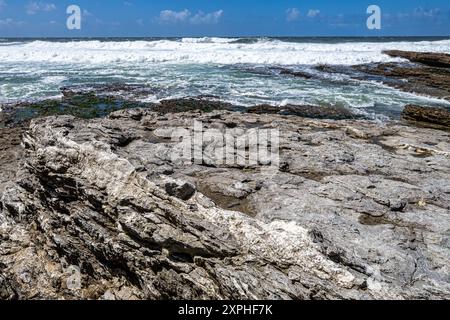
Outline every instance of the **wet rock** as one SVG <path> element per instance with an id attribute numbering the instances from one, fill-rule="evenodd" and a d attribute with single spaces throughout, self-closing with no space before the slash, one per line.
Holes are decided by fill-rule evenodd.
<path id="1" fill-rule="evenodd" d="M 152 106 L 152 104 L 144 103 L 139 102 L 116 97 L 111 95 L 107 96 L 92 92 L 82 93 L 73 92 L 60 99 L 53 99 L 38 101 L 23 102 L 0 107 L 6 111 L 0 113 L 0 125 L 12 127 L 20 125 L 26 125 L 30 120 L 35 118 L 56 115 L 71 115 L 80 118 L 91 119 L 93 118 L 104 117 L 113 112 L 118 110 Z"/>
<path id="2" fill-rule="evenodd" d="M 248 113 L 261 114 L 277 114 L 281 112 L 281 107 L 277 106 L 270 105 L 264 104 L 266 105 L 260 105 L 249 107 L 247 110 Z"/>
<path id="3" fill-rule="evenodd" d="M 259 106 L 249 107 L 246 111 L 250 113 L 261 114 L 269 114 L 290 115 L 308 118 L 341 120 L 346 119 L 352 119 L 363 118 L 362 116 L 354 113 L 347 108 L 335 106 L 321 106 L 299 105 L 271 106 L 273 105 L 257 105 Z"/>
<path id="4" fill-rule="evenodd" d="M 313 78 L 313 75 L 306 72 L 301 71 L 297 70 L 293 70 L 284 68 L 280 68 L 279 67 L 275 68 L 271 68 L 271 70 L 277 71 L 280 75 L 287 75 L 300 78 L 309 79 Z"/>
<path id="5" fill-rule="evenodd" d="M 368 80 L 374 80 L 379 81 L 387 85 L 403 91 L 446 99 L 450 101 L 450 70 L 443 68 L 436 68 L 418 65 L 414 65 L 401 63 L 381 63 L 379 64 L 374 64 L 355 66 L 352 68 L 367 74 L 365 75 L 351 76 L 357 79 Z M 378 78 L 372 79 L 374 75 Z"/>
<path id="6" fill-rule="evenodd" d="M 421 64 L 433 67 L 446 68 L 450 68 L 450 54 L 442 53 L 417 52 L 404 51 L 396 50 L 388 50 L 383 52 L 383 53 L 388 55 L 392 57 L 398 57 L 407 59 L 413 62 L 421 63 Z"/>
<path id="7" fill-rule="evenodd" d="M 166 192 L 170 195 L 178 198 L 182 200 L 186 201 L 193 197 L 196 191 L 195 186 L 191 185 L 193 184 L 187 183 L 179 184 L 175 182 L 168 182 L 170 183 L 166 183 L 165 188 Z"/>
<path id="8" fill-rule="evenodd" d="M 110 83 L 112 84 L 95 84 L 87 85 L 69 86 L 60 88 L 61 94 L 62 92 L 64 98 L 69 99 L 76 96 L 92 95 L 107 96 L 113 96 L 117 98 L 132 100 L 149 97 L 147 96 L 157 94 L 158 89 L 141 84 Z"/>
<path id="9" fill-rule="evenodd" d="M 406 105 L 402 113 L 402 117 L 406 120 L 409 120 L 423 122 L 432 124 L 437 125 L 441 125 L 446 127 L 450 127 L 450 111 L 446 109 L 442 108 L 430 107 L 426 107 L 414 105 Z"/>
<path id="10" fill-rule="evenodd" d="M 244 108 L 233 105 L 229 103 L 225 103 L 218 100 L 212 100 L 209 98 L 197 97 L 195 98 L 188 98 L 178 99 L 164 100 L 160 102 L 160 104 L 154 106 L 152 110 L 162 113 L 176 113 L 192 111 L 209 112 L 216 110 L 220 110 L 239 111 L 244 110 Z"/>

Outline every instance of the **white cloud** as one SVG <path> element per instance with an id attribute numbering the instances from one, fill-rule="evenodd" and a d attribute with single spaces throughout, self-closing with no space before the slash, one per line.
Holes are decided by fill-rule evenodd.
<path id="1" fill-rule="evenodd" d="M 194 16 L 188 9 L 183 10 L 178 12 L 170 10 L 165 10 L 161 11 L 158 20 L 161 23 L 180 23 L 203 24 L 217 24 L 220 20 L 223 15 L 224 11 L 220 10 L 214 12 L 206 13 L 202 11 L 197 12 Z"/>
<path id="2" fill-rule="evenodd" d="M 441 17 L 443 13 L 442 9 L 437 8 L 429 9 L 425 9 L 421 7 L 417 7 L 419 8 L 415 8 L 412 12 L 404 12 L 398 13 L 396 17 L 400 20 L 419 19 L 437 19 Z"/>
<path id="3" fill-rule="evenodd" d="M 137 19 L 136 21 L 137 25 L 142 26 L 144 26 L 145 25 L 144 20 L 140 18 L 141 19 Z"/>
<path id="4" fill-rule="evenodd" d="M 320 10 L 314 9 L 310 9 L 307 15 L 309 18 L 313 18 L 317 17 L 320 13 Z"/>
<path id="5" fill-rule="evenodd" d="M 185 10 L 178 12 L 170 10 L 164 10 L 160 12 L 159 20 L 166 23 L 168 22 L 173 23 L 184 22 L 189 18 L 191 14 L 189 10 L 185 9 Z"/>
<path id="6" fill-rule="evenodd" d="M 39 12 L 39 11 L 48 12 L 56 10 L 56 5 L 52 3 L 48 3 L 31 1 L 25 6 L 26 12 L 27 14 L 32 15 L 33 15 Z"/>
<path id="7" fill-rule="evenodd" d="M 223 10 L 213 12 L 209 13 L 199 12 L 190 19 L 190 22 L 194 24 L 217 24 L 220 20 L 223 15 Z"/>
<path id="8" fill-rule="evenodd" d="M 4 28 L 13 27 L 18 27 L 24 25 L 25 23 L 21 21 L 16 21 L 10 18 L 8 18 L 6 19 L 0 20 L 0 29 Z"/>
<path id="9" fill-rule="evenodd" d="M 0 21 L 0 27 L 6 27 L 11 26 L 14 21 L 13 19 L 9 18 L 1 20 Z"/>
<path id="10" fill-rule="evenodd" d="M 6 2 L 4 0 L 0 0 L 0 12 L 5 6 L 6 8 Z"/>
<path id="11" fill-rule="evenodd" d="M 289 22 L 295 21 L 299 19 L 300 15 L 300 13 L 299 9 L 295 8 L 291 8 L 286 11 L 286 20 Z"/>
<path id="12" fill-rule="evenodd" d="M 441 12 L 442 11 L 438 8 L 430 9 L 425 9 L 421 7 L 414 9 L 414 16 L 417 17 L 421 18 L 423 17 L 428 18 L 432 18 L 440 14 Z"/>

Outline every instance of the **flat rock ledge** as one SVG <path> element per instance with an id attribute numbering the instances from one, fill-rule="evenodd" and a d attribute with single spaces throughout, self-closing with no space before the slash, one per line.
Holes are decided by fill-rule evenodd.
<path id="1" fill-rule="evenodd" d="M 425 107 L 414 105 L 406 105 L 402 113 L 402 118 L 406 120 L 413 121 L 435 125 L 442 126 L 442 127 L 450 129 L 450 111 L 446 109 L 437 107 Z"/>
<path id="2" fill-rule="evenodd" d="M 34 119 L 23 136 L 23 155 L 16 164 L 15 178 L 2 180 L 0 191 L 0 299 L 439 299 L 450 299 L 450 137 L 448 132 L 425 128 L 414 128 L 395 123 L 381 125 L 374 122 L 358 120 L 315 120 L 277 115 L 242 114 L 229 111 L 195 112 L 161 114 L 147 109 L 129 109 L 116 112 L 104 119 L 82 120 L 67 116 Z M 251 129 L 278 129 L 280 133 L 280 167 L 276 171 L 264 165 L 216 165 L 213 160 L 192 164 L 175 161 L 171 154 L 181 146 L 170 138 L 176 129 L 191 129 L 195 120 L 203 122 L 203 129 L 215 129 L 238 137 Z M 222 144 L 204 140 L 203 150 L 213 158 Z"/>

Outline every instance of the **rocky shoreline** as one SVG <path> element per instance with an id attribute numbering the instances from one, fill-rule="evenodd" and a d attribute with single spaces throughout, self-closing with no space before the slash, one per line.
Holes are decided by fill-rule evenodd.
<path id="1" fill-rule="evenodd" d="M 336 107 L 287 106 L 280 108 L 265 105 L 244 109 L 206 97 L 164 101 L 160 104 L 142 104 L 126 99 L 65 89 L 63 100 L 27 104 L 2 114 L 0 135 L 0 299 L 450 299 L 450 147 L 449 112 L 445 109 L 406 106 L 401 119 L 380 124 Z M 174 138 L 180 131 L 191 133 L 197 122 L 201 122 L 203 133 L 209 130 L 232 137 L 245 153 L 259 143 L 249 139 L 239 145 L 240 138 L 261 130 L 279 131 L 277 167 L 262 159 L 252 164 L 246 156 L 233 164 L 216 161 L 224 148 L 225 141 L 204 138 L 197 150 L 203 154 L 202 161 L 177 161 L 173 154 L 187 147 Z"/>
<path id="2" fill-rule="evenodd" d="M 342 299 L 449 298 L 450 291 L 448 270 L 450 149 L 448 131 L 412 127 L 394 123 L 381 126 L 371 121 L 355 120 L 315 120 L 292 116 L 247 114 L 230 111 L 160 113 L 147 109 L 130 109 L 116 112 L 104 119 L 84 120 L 66 116 L 33 119 L 23 138 L 24 151 L 11 142 L 11 158 L 3 158 L 2 171 L 0 226 L 0 285 L 2 298 L 135 299 L 211 299 Z M 264 166 L 215 166 L 207 163 L 184 165 L 172 162 L 169 152 L 177 145 L 169 139 L 174 129 L 191 127 L 194 120 L 203 122 L 205 128 L 230 129 L 237 135 L 250 128 L 276 128 L 280 130 L 281 167 L 276 172 L 264 171 Z M 80 268 L 81 289 L 75 290 L 66 287 L 71 265 Z M 204 145 L 212 152 L 220 145 Z"/>

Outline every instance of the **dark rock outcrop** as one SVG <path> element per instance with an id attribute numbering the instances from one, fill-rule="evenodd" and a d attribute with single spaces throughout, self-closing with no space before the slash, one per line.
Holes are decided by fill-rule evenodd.
<path id="1" fill-rule="evenodd" d="M 300 78 L 309 79 L 313 78 L 313 75 L 309 73 L 303 71 L 297 70 L 293 70 L 285 68 L 277 67 L 273 67 L 269 69 L 277 72 L 281 75 L 286 75 Z"/>
<path id="2" fill-rule="evenodd" d="M 166 183 L 165 188 L 166 192 L 170 195 L 178 198 L 182 200 L 186 201 L 192 198 L 194 195 L 196 191 L 195 186 L 189 183 L 181 183 L 179 184 L 175 182 L 168 182 L 170 183 Z"/>
<path id="3" fill-rule="evenodd" d="M 445 68 L 450 68 L 450 54 L 442 53 L 419 52 L 415 52 L 395 50 L 389 50 L 382 52 L 392 57 L 398 57 L 402 58 L 407 59 L 412 62 L 420 63 L 424 65 L 432 67 Z"/>
<path id="4" fill-rule="evenodd" d="M 115 111 L 123 109 L 144 108 L 149 108 L 161 114 L 188 112 L 211 112 L 217 110 L 222 110 L 246 113 L 293 115 L 303 117 L 323 119 L 350 119 L 361 118 L 361 116 L 354 113 L 348 108 L 332 106 L 287 105 L 285 106 L 259 105 L 248 108 L 221 101 L 217 97 L 205 96 L 165 100 L 158 103 L 146 103 L 124 98 L 129 94 L 133 94 L 141 87 L 137 86 L 122 85 L 118 85 L 66 88 L 61 88 L 63 98 L 47 100 L 24 102 L 2 105 L 0 115 L 0 127 L 14 127 L 28 125 L 29 121 L 35 118 L 56 115 L 72 115 L 76 117 L 88 119 L 106 116 Z M 123 91 L 124 97 L 117 95 Z M 106 90 L 112 90 L 108 94 Z"/>
<path id="5" fill-rule="evenodd" d="M 402 116 L 405 120 L 409 120 L 422 122 L 429 123 L 435 125 L 440 125 L 445 126 L 450 128 L 450 111 L 446 109 L 442 108 L 430 107 L 425 107 L 413 105 L 407 105 L 402 112 Z"/>
<path id="6" fill-rule="evenodd" d="M 112 83 L 110 84 L 98 84 L 84 85 L 63 87 L 60 89 L 62 94 L 65 99 L 70 99 L 77 96 L 95 95 L 108 96 L 112 96 L 124 98 L 131 100 L 139 98 L 144 98 L 149 96 L 149 95 L 157 93 L 159 91 L 157 89 L 141 84 Z"/>

